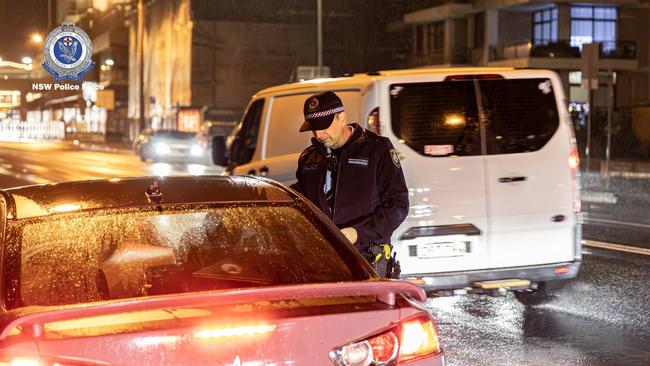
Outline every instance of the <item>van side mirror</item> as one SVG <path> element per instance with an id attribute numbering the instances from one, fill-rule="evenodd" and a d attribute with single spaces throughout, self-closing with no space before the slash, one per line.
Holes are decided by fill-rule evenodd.
<path id="1" fill-rule="evenodd" d="M 212 142 L 212 160 L 215 165 L 220 166 L 227 166 L 228 162 L 226 156 L 226 142 L 224 136 L 214 136 Z"/>

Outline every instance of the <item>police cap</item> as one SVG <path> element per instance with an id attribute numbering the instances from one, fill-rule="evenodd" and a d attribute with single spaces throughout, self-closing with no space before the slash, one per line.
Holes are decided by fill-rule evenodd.
<path id="1" fill-rule="evenodd" d="M 314 95 L 306 99 L 304 105 L 304 116 L 305 120 L 300 128 L 300 132 L 311 130 L 323 130 L 328 128 L 331 124 L 336 114 L 342 112 L 344 109 L 341 99 L 334 93 L 330 91 L 325 92 Z"/>

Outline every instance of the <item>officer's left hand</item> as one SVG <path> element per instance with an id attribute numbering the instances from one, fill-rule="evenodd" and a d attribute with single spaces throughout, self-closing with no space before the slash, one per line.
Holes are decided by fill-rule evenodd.
<path id="1" fill-rule="evenodd" d="M 352 244 L 355 244 L 358 238 L 357 230 L 355 228 L 351 227 L 347 227 L 342 229 L 341 230 L 341 231 Z"/>

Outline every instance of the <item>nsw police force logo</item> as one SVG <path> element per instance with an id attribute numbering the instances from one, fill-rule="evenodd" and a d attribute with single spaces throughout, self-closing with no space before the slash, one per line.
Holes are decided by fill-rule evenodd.
<path id="1" fill-rule="evenodd" d="M 92 44 L 88 35 L 80 28 L 71 23 L 64 22 L 62 25 L 56 28 L 51 32 L 47 36 L 44 47 L 45 59 L 43 66 L 54 78 L 56 82 L 64 80 L 80 81 L 87 72 L 91 70 L 95 63 L 91 60 L 92 52 Z"/>

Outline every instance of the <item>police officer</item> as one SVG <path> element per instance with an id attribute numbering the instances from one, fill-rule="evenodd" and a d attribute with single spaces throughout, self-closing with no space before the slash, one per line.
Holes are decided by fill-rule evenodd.
<path id="1" fill-rule="evenodd" d="M 302 152 L 296 173 L 297 181 L 292 187 L 299 191 L 330 217 L 343 233 L 368 260 L 382 277 L 399 277 L 399 267 L 392 253 L 390 239 L 393 232 L 407 216 L 409 207 L 408 194 L 398 155 L 389 140 L 361 127 L 355 123 L 349 124 L 342 100 L 334 93 L 329 91 L 308 97 L 304 104 L 304 122 L 300 128 L 301 132 L 312 131 L 312 145 Z"/>

